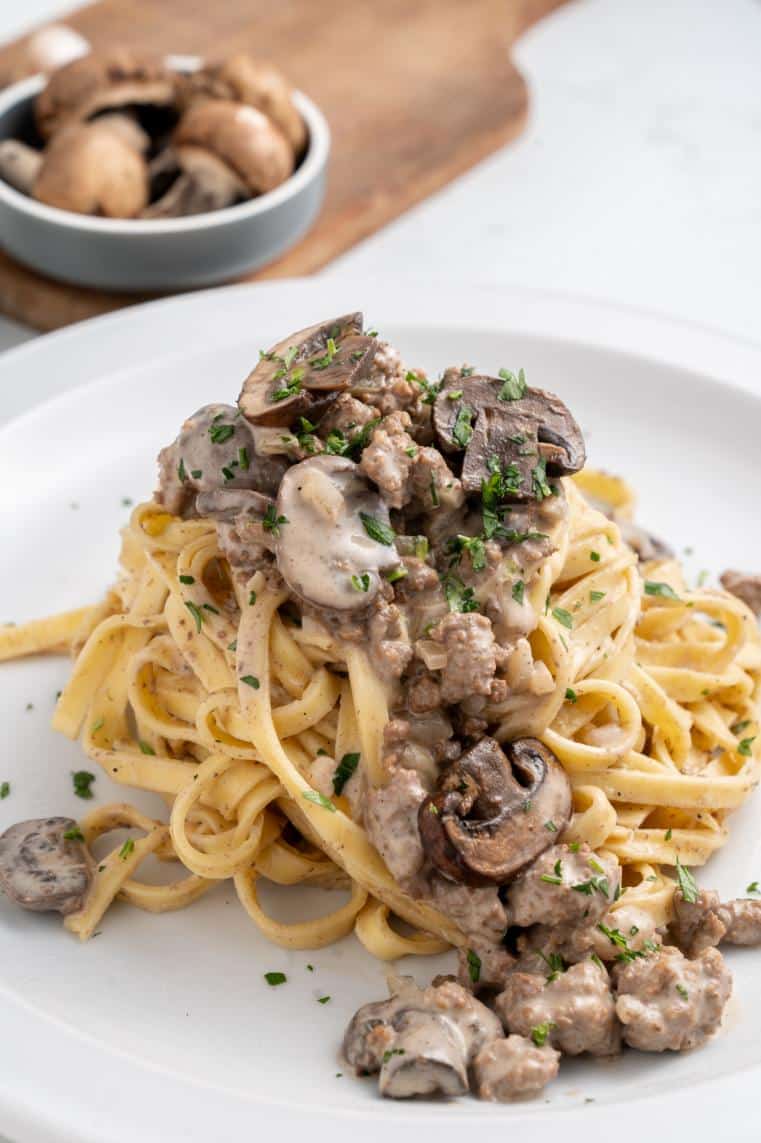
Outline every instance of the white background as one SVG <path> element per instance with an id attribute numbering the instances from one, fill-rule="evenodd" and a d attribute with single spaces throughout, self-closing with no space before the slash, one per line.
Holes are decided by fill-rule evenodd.
<path id="1" fill-rule="evenodd" d="M 757 339 L 761 281 L 761 0 L 577 0 L 543 21 L 518 44 L 515 57 L 531 85 L 532 109 L 528 131 L 519 139 L 335 263 L 329 272 L 549 287 L 659 310 Z M 62 15 L 73 6 L 60 0 L 0 0 L 0 38 L 10 38 L 36 23 Z M 23 332 L 0 318 L 0 349 L 17 343 Z"/>

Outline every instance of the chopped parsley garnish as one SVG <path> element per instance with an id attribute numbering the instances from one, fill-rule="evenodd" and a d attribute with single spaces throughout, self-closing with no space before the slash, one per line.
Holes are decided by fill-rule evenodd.
<path id="1" fill-rule="evenodd" d="M 676 990 L 682 998 L 686 1001 L 689 997 L 689 993 L 685 986 L 681 984 L 676 984 Z"/>
<path id="2" fill-rule="evenodd" d="M 195 583 L 195 578 L 190 575 L 181 575 L 178 577 L 180 583 L 187 585 L 191 585 Z"/>
<path id="3" fill-rule="evenodd" d="M 91 729 L 91 733 L 95 733 L 104 727 L 104 720 L 101 716 L 92 726 Z"/>
<path id="4" fill-rule="evenodd" d="M 331 995 L 325 995 L 317 998 L 317 1002 L 323 1005 L 327 1003 L 331 1000 Z"/>
<path id="5" fill-rule="evenodd" d="M 697 903 L 699 891 L 697 884 L 691 872 L 682 865 L 678 857 L 675 862 L 678 883 L 680 891 L 685 902 L 692 904 Z"/>
<path id="6" fill-rule="evenodd" d="M 84 770 L 80 771 L 72 772 L 72 777 L 74 792 L 78 797 L 85 799 L 91 799 L 94 795 L 91 786 L 95 779 L 95 774 Z"/>
<path id="7" fill-rule="evenodd" d="M 525 584 L 523 580 L 518 580 L 513 584 L 511 593 L 514 601 L 521 605 L 524 603 L 525 589 Z"/>
<path id="8" fill-rule="evenodd" d="M 468 555 L 474 572 L 482 571 L 486 566 L 486 552 L 483 539 L 479 536 L 472 537 L 459 534 L 449 540 L 448 546 L 453 555 L 451 566 L 458 564 L 463 553 Z"/>
<path id="9" fill-rule="evenodd" d="M 458 410 L 452 432 L 452 440 L 464 450 L 469 443 L 473 434 L 472 419 L 474 414 L 470 406 L 463 404 Z"/>
<path id="10" fill-rule="evenodd" d="M 187 481 L 187 473 L 184 462 L 182 457 L 179 462 L 178 469 L 177 471 L 179 480 L 183 483 Z"/>
<path id="11" fill-rule="evenodd" d="M 283 386 L 274 391 L 271 396 L 271 401 L 275 403 L 283 401 L 297 395 L 301 389 L 301 384 L 304 374 L 304 369 L 293 370 L 290 380 Z"/>
<path id="12" fill-rule="evenodd" d="M 118 854 L 122 861 L 126 861 L 129 856 L 134 852 L 135 847 L 135 843 L 132 838 L 128 838 L 123 844 Z"/>
<path id="13" fill-rule="evenodd" d="M 664 582 L 650 581 L 645 581 L 644 588 L 644 592 L 647 596 L 664 598 L 679 601 L 680 597 L 676 593 L 670 585 Z"/>
<path id="14" fill-rule="evenodd" d="M 151 756 L 155 756 L 155 751 L 152 746 L 148 743 L 140 739 L 139 744 L 140 751 L 145 755 Z"/>
<path id="15" fill-rule="evenodd" d="M 755 736 L 743 739 L 739 744 L 736 751 L 742 756 L 749 757 L 752 753 L 752 744 L 755 740 Z"/>
<path id="16" fill-rule="evenodd" d="M 238 461 L 239 465 L 242 470 L 248 470 L 250 465 L 249 455 L 246 447 L 240 447 L 238 453 Z"/>
<path id="17" fill-rule="evenodd" d="M 592 590 L 590 593 L 590 601 L 594 603 L 598 602 L 604 598 L 606 594 L 605 592 L 596 590 Z"/>
<path id="18" fill-rule="evenodd" d="M 276 986 L 284 984 L 287 980 L 287 977 L 285 973 L 277 971 L 271 971 L 264 974 L 264 978 L 270 986 Z"/>
<path id="19" fill-rule="evenodd" d="M 231 642 L 228 646 L 228 651 L 235 653 L 237 650 L 237 639 Z"/>
<path id="20" fill-rule="evenodd" d="M 451 390 L 446 393 L 447 400 L 453 401 L 461 399 L 464 391 L 461 388 L 456 390 Z"/>
<path id="21" fill-rule="evenodd" d="M 554 607 L 552 610 L 552 615 L 560 624 L 568 629 L 572 629 L 573 625 L 573 616 L 566 610 L 559 607 Z"/>
<path id="22" fill-rule="evenodd" d="M 333 337 L 328 337 L 326 344 L 326 351 L 324 356 L 310 360 L 310 364 L 314 370 L 319 371 L 327 369 L 331 364 L 337 353 L 337 344 Z"/>
<path id="23" fill-rule="evenodd" d="M 503 382 L 498 394 L 498 398 L 503 401 L 513 401 L 521 399 L 525 395 L 527 387 L 524 370 L 520 369 L 517 375 L 506 369 L 501 368 L 498 375 Z"/>
<path id="24" fill-rule="evenodd" d="M 360 592 L 366 593 L 369 591 L 370 583 L 370 575 L 366 572 L 359 575 L 351 575 L 351 582 L 354 589 Z"/>
<path id="25" fill-rule="evenodd" d="M 332 781 L 334 793 L 339 796 L 342 793 L 345 786 L 355 772 L 359 764 L 360 758 L 360 752 L 345 753 L 336 767 L 333 776 Z"/>
<path id="26" fill-rule="evenodd" d="M 557 832 L 557 827 L 553 820 L 549 820 L 544 823 L 544 828 L 553 833 Z"/>
<path id="27" fill-rule="evenodd" d="M 546 1021 L 534 1026 L 531 1030 L 531 1039 L 537 1047 L 541 1047 L 545 1045 L 551 1031 L 557 1025 L 552 1021 Z"/>
<path id="28" fill-rule="evenodd" d="M 383 1063 L 387 1063 L 393 1056 L 405 1054 L 405 1049 L 391 1048 L 393 1049 L 387 1049 L 383 1054 L 382 1059 Z"/>
<path id="29" fill-rule="evenodd" d="M 392 570 L 386 575 L 387 582 L 391 584 L 407 577 L 409 573 L 407 567 L 400 565 Z"/>
<path id="30" fill-rule="evenodd" d="M 738 736 L 749 726 L 751 725 L 751 719 L 735 722 L 730 728 L 731 733 Z"/>
<path id="31" fill-rule="evenodd" d="M 418 385 L 423 391 L 425 395 L 422 399 L 422 404 L 433 405 L 442 383 L 430 382 L 427 378 L 418 376 L 415 372 L 409 371 L 405 374 L 405 379 Z"/>
<path id="32" fill-rule="evenodd" d="M 235 426 L 231 424 L 227 424 L 213 421 L 208 430 L 211 441 L 215 444 L 220 444 L 225 442 L 231 438 L 235 432 Z"/>
<path id="33" fill-rule="evenodd" d="M 540 501 L 553 495 L 553 490 L 547 481 L 546 474 L 546 459 L 542 457 L 532 470 L 532 486 L 535 498 Z"/>
<path id="34" fill-rule="evenodd" d="M 547 982 L 552 983 L 566 968 L 565 962 L 561 954 L 552 951 L 547 955 L 539 950 L 539 955 L 548 967 L 550 971 L 547 977 Z"/>
<path id="35" fill-rule="evenodd" d="M 626 936 L 620 932 L 619 928 L 611 928 L 606 926 L 603 922 L 599 922 L 597 927 L 610 941 L 615 946 L 620 950 L 616 956 L 616 960 L 627 963 L 647 956 L 646 952 L 642 950 L 637 950 L 630 948 Z"/>
<path id="36" fill-rule="evenodd" d="M 279 536 L 281 526 L 289 522 L 286 516 L 277 516 L 275 505 L 270 503 L 267 508 L 262 520 L 262 525 L 265 531 L 269 532 L 275 536 Z"/>
<path id="37" fill-rule="evenodd" d="M 258 690 L 260 687 L 260 683 L 259 679 L 255 676 L 251 675 L 240 676 L 240 681 L 244 683 L 253 689 Z"/>
<path id="38" fill-rule="evenodd" d="M 757 894 L 761 893 L 761 889 L 759 887 L 759 881 L 753 881 L 747 886 L 745 890 L 746 894 Z M 0 797 L 1 795 L 1 788 L 0 790 Z"/>
<path id="39" fill-rule="evenodd" d="M 664 836 L 664 840 L 669 841 L 672 839 L 673 833 L 672 829 L 673 828 L 669 827 L 666 832 Z"/>
<path id="40" fill-rule="evenodd" d="M 4 780 L 0 785 L 0 801 L 6 798 L 10 795 L 11 789 L 10 782 Z"/>
<path id="41" fill-rule="evenodd" d="M 249 606 L 253 606 L 256 602 L 257 598 L 257 594 L 255 590 L 251 590 L 249 596 L 248 602 Z"/>
<path id="42" fill-rule="evenodd" d="M 330 812 L 336 812 L 336 807 L 332 801 L 319 792 L 311 789 L 303 792 L 302 796 L 306 800 L 311 802 Z"/>
<path id="43" fill-rule="evenodd" d="M 430 479 L 429 488 L 431 499 L 432 507 L 436 508 L 440 506 L 440 501 L 435 476 L 432 474 Z"/>
<path id="44" fill-rule="evenodd" d="M 375 541 L 386 546 L 392 546 L 395 538 L 395 533 L 393 529 L 384 522 L 369 514 L 361 511 L 359 515 L 365 530 L 368 536 Z"/>
<path id="45" fill-rule="evenodd" d="M 445 597 L 450 611 L 464 613 L 479 611 L 479 603 L 474 597 L 474 591 L 472 587 L 466 587 L 461 579 L 451 573 L 447 573 L 442 579 Z"/>
<path id="46" fill-rule="evenodd" d="M 546 883 L 561 886 L 563 883 L 562 877 L 546 874 L 540 875 L 540 880 Z"/>
<path id="47" fill-rule="evenodd" d="M 581 844 L 579 840 L 568 843 L 568 847 L 569 851 L 574 853 L 578 853 L 580 849 Z"/>
<path id="48" fill-rule="evenodd" d="M 575 691 L 571 687 L 567 687 L 565 693 L 565 700 L 573 704 L 577 702 L 578 697 Z"/>
<path id="49" fill-rule="evenodd" d="M 85 841 L 84 835 L 79 826 L 75 826 L 64 831 L 63 836 L 64 840 L 79 841 Z"/>
<path id="50" fill-rule="evenodd" d="M 205 610 L 211 613 L 218 615 L 220 614 L 219 609 L 212 605 L 208 603 L 204 603 L 200 606 Z"/>
<path id="51" fill-rule="evenodd" d="M 600 562 L 601 558 L 600 553 L 596 551 L 590 551 L 589 556 L 590 560 L 594 562 Z"/>
<path id="52" fill-rule="evenodd" d="M 478 983 L 480 979 L 482 963 L 481 959 L 474 950 L 468 948 L 466 953 L 468 970 L 469 976 L 472 983 Z"/>
<path id="53" fill-rule="evenodd" d="M 578 883 L 571 886 L 573 890 L 587 896 L 591 896 L 595 890 L 605 897 L 609 897 L 609 883 L 607 877 L 591 877 L 587 881 Z"/>
<path id="54" fill-rule="evenodd" d="M 185 607 L 189 610 L 195 621 L 197 632 L 200 633 L 202 628 L 203 620 L 203 614 L 200 608 L 196 604 L 191 601 L 185 601 Z"/>

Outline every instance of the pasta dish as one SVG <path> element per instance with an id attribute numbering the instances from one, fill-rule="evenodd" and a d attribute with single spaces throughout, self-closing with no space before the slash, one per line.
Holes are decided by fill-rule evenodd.
<path id="1" fill-rule="evenodd" d="M 157 913 L 187 907 L 222 879 L 232 879 L 240 903 L 268 940 L 291 949 L 318 949 L 354 932 L 370 954 L 385 961 L 458 949 L 460 971 L 421 990 L 405 978 L 392 978 L 390 999 L 360 1008 L 347 1030 L 344 1053 L 359 1072 L 378 1072 L 386 1096 L 475 1092 L 493 1100 L 535 1093 L 556 1073 L 560 1053 L 679 1049 L 699 1044 L 718 1026 L 731 983 L 717 944 L 761 942 L 761 903 L 748 899 L 725 903 L 696 885 L 691 871 L 727 842 L 729 816 L 758 784 L 761 741 L 757 736 L 761 640 L 753 611 L 730 590 L 689 587 L 673 554 L 635 525 L 633 492 L 621 479 L 586 467 L 583 434 L 564 402 L 506 368 L 493 378 L 463 364 L 432 380 L 350 314 L 293 334 L 260 355 L 235 405 L 208 405 L 194 413 L 160 454 L 158 491 L 135 508 L 123 533 L 118 579 L 100 603 L 0 632 L 0 658 L 69 650 L 74 668 L 55 711 L 54 725 L 118 784 L 162 795 L 168 821 L 154 821 L 128 803 L 98 806 L 81 820 L 51 818 L 14 825 L 0 837 L 0 883 L 9 897 L 33 909 L 59 908 L 69 931 L 88 939 L 116 900 Z M 265 913 L 258 891 L 259 881 L 347 890 L 346 903 L 318 919 L 286 924 Z M 138 879 L 138 868 L 149 855 L 180 864 L 178 877 L 162 885 Z M 121 828 L 132 833 L 98 862 L 91 855 L 97 839 Z M 81 796 L 92 795 L 93 773 L 75 774 Z"/>

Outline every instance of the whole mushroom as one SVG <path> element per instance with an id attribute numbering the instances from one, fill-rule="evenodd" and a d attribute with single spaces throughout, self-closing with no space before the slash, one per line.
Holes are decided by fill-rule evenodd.
<path id="1" fill-rule="evenodd" d="M 456 760 L 445 773 L 438 790 L 421 804 L 418 815 L 420 835 L 428 859 L 446 878 L 474 886 L 507 883 L 549 847 L 569 822 L 571 813 L 571 789 L 568 777 L 553 753 L 535 738 L 516 739 L 502 747 L 493 739 L 485 737 Z M 556 828 L 551 832 L 546 825 L 548 821 Z"/>
<path id="2" fill-rule="evenodd" d="M 271 120 L 289 142 L 296 157 L 303 151 L 306 140 L 306 126 L 293 100 L 293 89 L 283 74 L 273 65 L 253 58 L 245 53 L 238 53 L 219 63 L 209 64 L 179 80 L 180 101 L 185 106 L 204 98 L 228 100 L 246 104 L 259 110 Z"/>
<path id="3" fill-rule="evenodd" d="M 197 102 L 184 114 L 173 136 L 170 160 L 176 165 L 177 176 L 165 193 L 145 211 L 144 217 L 153 218 L 189 215 L 222 208 L 274 189 L 288 178 L 293 169 L 293 155 L 287 140 L 266 116 L 252 107 L 229 101 L 218 100 Z"/>
<path id="4" fill-rule="evenodd" d="M 148 170 L 143 156 L 124 135 L 121 127 L 115 130 L 112 125 L 96 123 L 73 124 L 57 133 L 36 165 L 29 157 L 26 173 L 34 175 L 31 185 L 21 187 L 39 201 L 51 206 L 81 214 L 117 218 L 135 218 L 148 202 Z M 2 152 L 0 152 L 0 171 L 2 171 Z"/>

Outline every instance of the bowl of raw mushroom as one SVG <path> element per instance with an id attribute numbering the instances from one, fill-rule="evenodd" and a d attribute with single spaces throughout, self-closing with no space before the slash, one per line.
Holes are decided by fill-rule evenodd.
<path id="1" fill-rule="evenodd" d="M 82 285 L 113 290 L 144 291 L 197 287 L 229 280 L 271 261 L 299 239 L 314 221 L 322 202 L 331 139 L 327 123 L 316 105 L 272 65 L 241 52 L 213 63 L 186 57 L 153 58 L 120 49 L 89 52 L 51 73 L 18 82 L 0 94 L 0 242 L 9 255 L 50 277 Z"/>

